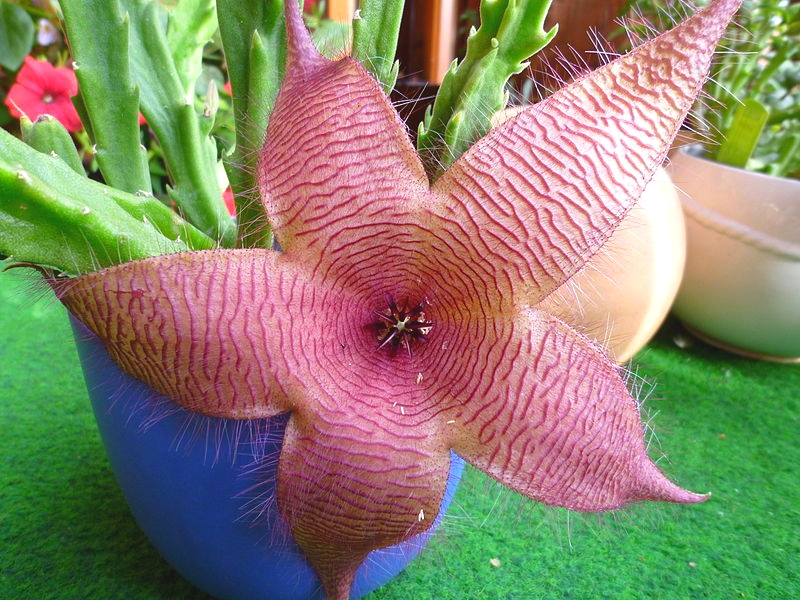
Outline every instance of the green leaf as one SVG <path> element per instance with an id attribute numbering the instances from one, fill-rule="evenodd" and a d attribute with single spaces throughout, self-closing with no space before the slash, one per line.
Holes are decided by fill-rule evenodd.
<path id="1" fill-rule="evenodd" d="M 29 54 L 33 46 L 35 31 L 35 25 L 29 14 L 20 7 L 9 3 L 4 0 L 0 0 L 0 65 L 10 71 L 17 71 L 23 62 L 25 56 Z"/>
<path id="2" fill-rule="evenodd" d="M 769 116 L 769 111 L 762 103 L 749 97 L 743 101 L 734 114 L 733 121 L 727 132 L 727 136 L 717 150 L 715 160 L 735 167 L 744 168 L 754 151 Z"/>
<path id="3" fill-rule="evenodd" d="M 127 17 L 123 18 L 118 0 L 60 0 L 67 35 L 75 64 L 80 91 L 80 97 L 76 104 L 95 144 L 95 155 L 102 175 L 109 185 L 132 193 L 152 191 L 145 150 L 141 146 L 138 119 L 139 95 L 131 76 L 128 44 L 129 24 Z"/>
<path id="4" fill-rule="evenodd" d="M 94 181 L 77 173 L 58 157 L 38 152 L 4 130 L 0 130 L 0 253 L 18 262 L 29 262 L 56 269 L 67 274 L 80 274 L 122 262 L 166 253 L 216 247 L 215 241 L 197 230 L 152 196 L 129 194 Z"/>
<path id="5" fill-rule="evenodd" d="M 338 59 L 343 55 L 347 53 L 350 45 L 351 31 L 351 27 L 350 23 L 335 21 L 327 19 L 323 19 L 317 27 L 312 32 L 312 39 L 315 45 L 323 55 L 332 60 Z"/>
<path id="6" fill-rule="evenodd" d="M 778 176 L 800 178 L 800 172 L 797 172 L 798 155 L 800 157 L 800 134 L 790 134 L 783 139 L 779 149 L 778 160 L 769 169 L 770 174 Z"/>
<path id="7" fill-rule="evenodd" d="M 481 24 L 478 30 L 472 30 L 468 38 L 466 56 L 460 63 L 454 61 L 444 78 L 432 108 L 428 110 L 424 122 L 419 125 L 418 147 L 429 174 L 432 179 L 442 172 L 476 141 L 485 135 L 489 129 L 492 115 L 506 106 L 507 98 L 505 86 L 511 76 L 520 72 L 527 66 L 526 60 L 547 45 L 557 33 L 556 26 L 545 32 L 543 25 L 552 0 L 482 0 L 480 7 Z"/>

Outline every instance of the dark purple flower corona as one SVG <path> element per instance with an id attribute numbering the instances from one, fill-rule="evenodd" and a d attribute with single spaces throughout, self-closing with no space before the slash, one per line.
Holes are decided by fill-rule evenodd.
<path id="1" fill-rule="evenodd" d="M 374 325 L 378 333 L 379 348 L 389 347 L 394 355 L 401 346 L 405 348 L 409 358 L 413 358 L 412 343 L 427 342 L 427 338 L 433 327 L 433 323 L 426 320 L 424 311 L 426 305 L 424 301 L 412 308 L 408 308 L 408 303 L 403 304 L 401 309 L 393 300 L 387 300 L 388 307 L 385 312 L 373 311 L 378 320 Z"/>

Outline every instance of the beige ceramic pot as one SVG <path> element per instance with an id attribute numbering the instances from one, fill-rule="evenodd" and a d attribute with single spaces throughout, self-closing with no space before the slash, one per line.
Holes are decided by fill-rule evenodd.
<path id="1" fill-rule="evenodd" d="M 675 185 L 680 189 L 686 218 L 688 247 L 686 272 L 674 308 L 675 314 L 698 336 L 714 344 L 744 355 L 783 361 L 800 361 L 800 181 L 773 177 L 730 167 L 695 157 L 684 151 L 674 154 L 670 171 Z"/>
<path id="2" fill-rule="evenodd" d="M 685 258 L 685 227 L 679 199 L 674 187 L 666 173 L 660 169 L 640 200 L 599 252 L 589 262 L 585 268 L 543 302 L 540 306 L 554 313 L 568 323 L 601 342 L 618 363 L 626 362 L 650 340 L 668 314 L 682 278 Z"/>

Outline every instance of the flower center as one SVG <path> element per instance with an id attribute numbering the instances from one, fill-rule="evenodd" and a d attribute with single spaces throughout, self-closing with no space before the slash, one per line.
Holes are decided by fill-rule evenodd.
<path id="1" fill-rule="evenodd" d="M 46 104 L 51 104 L 54 100 L 54 99 L 53 95 L 49 93 L 45 93 L 42 97 L 42 101 Z"/>
<path id="2" fill-rule="evenodd" d="M 388 348 L 392 355 L 396 354 L 401 345 L 405 348 L 410 359 L 412 355 L 412 343 L 422 343 L 427 342 L 427 337 L 432 329 L 433 323 L 427 321 L 424 312 L 426 305 L 424 301 L 410 309 L 407 301 L 400 308 L 394 300 L 387 300 L 388 307 L 384 312 L 373 311 L 374 315 L 380 320 L 373 324 L 376 331 L 379 344 L 379 348 Z"/>

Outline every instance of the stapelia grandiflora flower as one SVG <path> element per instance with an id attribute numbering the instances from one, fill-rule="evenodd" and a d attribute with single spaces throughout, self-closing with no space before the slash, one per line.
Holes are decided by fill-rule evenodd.
<path id="1" fill-rule="evenodd" d="M 55 67 L 49 63 L 27 56 L 5 100 L 10 114 L 16 118 L 20 118 L 24 115 L 33 121 L 46 114 L 52 116 L 71 132 L 77 132 L 83 128 L 76 109 L 70 98 L 78 93 L 78 84 L 74 71 L 66 67 Z"/>
<path id="2" fill-rule="evenodd" d="M 439 510 L 453 451 L 476 468 L 531 499 L 583 511 L 609 510 L 634 501 L 698 502 L 706 498 L 670 483 L 646 454 L 639 412 L 619 370 L 597 345 L 536 306 L 580 269 L 626 214 L 663 159 L 708 70 L 714 48 L 740 0 L 719 0 L 681 25 L 569 85 L 491 131 L 431 184 L 398 116 L 376 82 L 350 57 L 330 62 L 314 49 L 295 2 L 286 2 L 289 49 L 285 80 L 271 118 L 258 169 L 263 205 L 282 248 L 203 251 L 162 256 L 124 264 L 53 284 L 65 305 L 103 340 L 120 367 L 185 408 L 210 416 L 252 420 L 290 412 L 279 465 L 277 502 L 297 541 L 319 575 L 329 599 L 347 599 L 355 571 L 371 549 L 392 545 L 430 528 Z"/>

